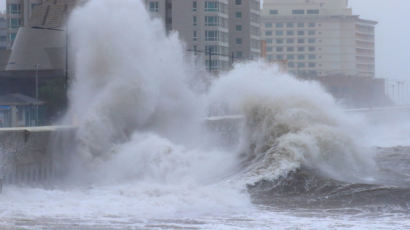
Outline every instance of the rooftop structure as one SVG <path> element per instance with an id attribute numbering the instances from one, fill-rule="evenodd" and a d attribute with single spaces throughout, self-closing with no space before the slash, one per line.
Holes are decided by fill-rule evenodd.
<path id="1" fill-rule="evenodd" d="M 30 19 L 23 26 L 18 29 L 18 33 L 14 37 L 14 43 L 11 51 L 6 70 L 31 70 L 36 68 L 41 69 L 62 69 L 66 68 L 65 64 L 66 54 L 66 32 L 65 23 L 69 14 L 76 4 L 76 0 L 45 0 L 40 4 L 36 5 L 31 12 Z"/>

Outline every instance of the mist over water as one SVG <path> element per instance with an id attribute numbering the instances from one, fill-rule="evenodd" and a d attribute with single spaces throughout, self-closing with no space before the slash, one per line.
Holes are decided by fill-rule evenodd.
<path id="1" fill-rule="evenodd" d="M 66 150 L 76 157 L 69 163 L 70 173 L 63 187 L 48 191 L 41 189 L 9 188 L 0 199 L 9 209 L 0 213 L 7 220 L 17 214 L 27 218 L 80 220 L 97 224 L 96 219 L 105 224 L 121 220 L 126 224 L 142 226 L 150 219 L 172 219 L 179 224 L 213 226 L 236 225 L 236 219 L 254 218 L 255 226 L 239 223 L 242 228 L 270 229 L 272 223 L 266 219 L 297 220 L 277 213 L 261 211 L 258 205 L 293 204 L 304 208 L 305 202 L 323 205 L 340 205 L 340 197 L 360 191 L 371 192 L 373 188 L 361 187 L 362 184 L 383 184 L 378 174 L 380 166 L 374 160 L 369 148 L 363 145 L 363 126 L 361 118 L 345 113 L 319 84 L 301 81 L 279 71 L 277 67 L 260 61 L 236 64 L 232 70 L 217 77 L 206 75 L 201 67 L 184 53 L 186 48 L 176 33 L 166 34 L 160 20 L 150 18 L 140 0 L 91 0 L 73 12 L 69 23 L 72 44 L 75 51 L 75 79 L 70 90 L 70 108 L 64 122 L 77 125 L 76 144 Z M 233 140 L 225 140 L 220 130 L 213 129 L 206 117 L 223 117 L 237 114 L 242 118 L 235 121 L 236 129 L 232 131 Z M 185 222 L 187 218 L 200 218 L 195 223 Z M 225 121 L 217 120 L 223 128 Z M 298 195 L 299 201 L 289 194 Z M 309 223 L 316 218 L 307 218 Z M 328 198 L 332 203 L 325 203 Z"/>

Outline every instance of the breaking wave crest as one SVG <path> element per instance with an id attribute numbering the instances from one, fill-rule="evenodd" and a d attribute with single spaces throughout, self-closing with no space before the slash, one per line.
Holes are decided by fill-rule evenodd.
<path id="1" fill-rule="evenodd" d="M 366 181 L 375 165 L 363 147 L 359 145 L 355 130 L 357 130 L 358 119 L 347 115 L 321 87 L 315 83 L 299 81 L 288 75 L 281 73 L 276 69 L 262 63 L 253 63 L 239 66 L 216 82 L 215 86 L 211 91 L 211 105 L 218 105 L 224 113 L 238 113 L 245 117 L 240 131 L 239 148 L 241 159 L 247 168 L 246 176 L 249 184 L 262 180 L 273 180 L 303 166 L 317 170 L 323 174 L 336 179 L 352 181 Z"/>

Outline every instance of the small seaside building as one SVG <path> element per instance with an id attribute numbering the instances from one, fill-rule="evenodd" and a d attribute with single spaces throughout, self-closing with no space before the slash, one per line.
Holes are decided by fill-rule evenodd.
<path id="1" fill-rule="evenodd" d="M 8 94 L 0 96 L 0 128 L 9 127 L 19 127 L 38 126 L 44 123 L 45 113 L 45 103 L 41 101 L 34 98 L 30 97 L 20 94 Z"/>

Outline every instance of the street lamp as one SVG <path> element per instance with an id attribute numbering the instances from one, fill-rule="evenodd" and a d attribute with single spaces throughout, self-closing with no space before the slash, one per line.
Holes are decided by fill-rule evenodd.
<path id="1" fill-rule="evenodd" d="M 41 65 L 37 64 L 35 66 L 36 70 L 35 79 L 35 91 L 36 105 L 35 103 L 36 107 L 36 126 L 39 126 L 39 100 L 38 83 L 38 74 L 39 66 Z"/>

